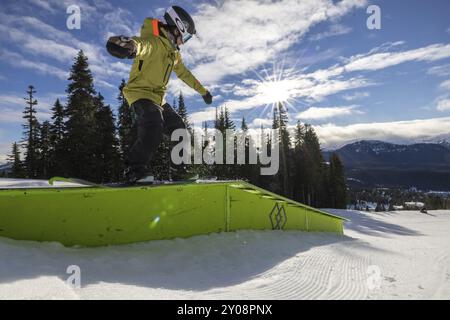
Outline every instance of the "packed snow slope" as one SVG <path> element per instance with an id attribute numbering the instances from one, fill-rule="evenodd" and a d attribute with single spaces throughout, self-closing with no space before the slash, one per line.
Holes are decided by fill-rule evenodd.
<path id="1" fill-rule="evenodd" d="M 380 299 L 450 299 L 450 211 L 437 211 L 426 214 L 410 211 L 401 212 L 373 213 L 339 210 L 328 210 L 332 213 L 352 219 L 346 225 L 345 236 L 319 233 L 271 231 L 244 231 L 233 233 L 214 234 L 186 239 L 180 239 L 101 248 L 68 248 L 56 243 L 36 243 L 0 239 L 0 299 Z M 69 265 L 78 265 L 81 271 L 81 288 L 75 288 L 65 282 L 69 276 L 66 272 Z"/>

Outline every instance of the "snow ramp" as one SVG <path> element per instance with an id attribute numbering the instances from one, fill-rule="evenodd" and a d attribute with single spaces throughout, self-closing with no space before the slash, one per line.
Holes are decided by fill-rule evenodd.
<path id="1" fill-rule="evenodd" d="M 98 186 L 65 188 L 40 188 L 0 190 L 0 236 L 20 240 L 44 241 L 59 242 L 67 246 L 96 246 L 113 245 L 165 239 L 182 238 L 198 235 L 239 230 L 299 230 L 343 234 L 343 226 L 344 218 L 326 213 L 275 194 L 242 181 L 220 182 L 172 184 L 140 187 L 112 188 Z"/>

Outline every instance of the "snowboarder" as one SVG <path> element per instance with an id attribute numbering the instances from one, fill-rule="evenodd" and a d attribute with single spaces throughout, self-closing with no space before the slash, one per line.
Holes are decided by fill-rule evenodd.
<path id="1" fill-rule="evenodd" d="M 149 174 L 147 165 L 158 148 L 164 133 L 169 134 L 174 130 L 187 127 L 182 119 L 165 100 L 165 94 L 172 70 L 184 82 L 199 93 L 208 105 L 212 103 L 212 96 L 190 72 L 183 63 L 179 47 L 191 39 L 196 33 L 195 23 L 190 15 L 183 9 L 177 6 L 171 6 L 164 15 L 164 22 L 151 18 L 146 18 L 141 29 L 140 37 L 113 36 L 109 39 L 106 46 L 109 53 L 117 58 L 134 60 L 127 86 L 123 88 L 123 93 L 133 112 L 137 129 L 137 139 L 133 145 L 126 160 L 126 169 L 124 173 L 124 180 L 129 183 L 135 183 Z"/>

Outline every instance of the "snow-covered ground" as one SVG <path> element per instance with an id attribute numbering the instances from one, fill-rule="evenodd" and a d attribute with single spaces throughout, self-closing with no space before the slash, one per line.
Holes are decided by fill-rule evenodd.
<path id="1" fill-rule="evenodd" d="M 119 299 L 343 299 L 450 299 L 450 211 L 437 211 L 426 214 L 410 211 L 386 213 L 370 213 L 340 210 L 328 211 L 352 219 L 346 225 L 345 236 L 317 233 L 270 231 L 246 231 L 200 236 L 188 239 L 179 239 L 103 248 L 67 248 L 55 243 L 44 244 L 0 239 L 0 299 Z M 69 265 L 78 265 L 81 271 L 81 288 L 77 289 L 66 284 L 66 271 Z"/>
<path id="2" fill-rule="evenodd" d="M 56 181 L 51 186 L 47 180 L 41 180 L 19 179 L 14 179 L 0 178 L 0 189 L 13 189 L 26 188 L 30 189 L 37 188 L 54 188 L 77 187 L 83 187 L 83 185 L 75 183 L 58 181 Z"/>

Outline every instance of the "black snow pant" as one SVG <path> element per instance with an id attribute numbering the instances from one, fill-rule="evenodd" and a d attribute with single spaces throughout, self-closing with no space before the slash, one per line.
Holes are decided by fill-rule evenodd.
<path id="1" fill-rule="evenodd" d="M 174 130 L 179 129 L 186 129 L 186 125 L 182 119 L 170 105 L 166 104 L 161 107 L 150 100 L 145 99 L 141 99 L 131 105 L 132 111 L 134 115 L 135 126 L 137 127 L 137 139 L 133 145 L 128 156 L 127 165 L 138 171 L 147 171 L 147 165 L 153 157 L 158 148 L 162 140 L 163 134 L 171 135 Z"/>

